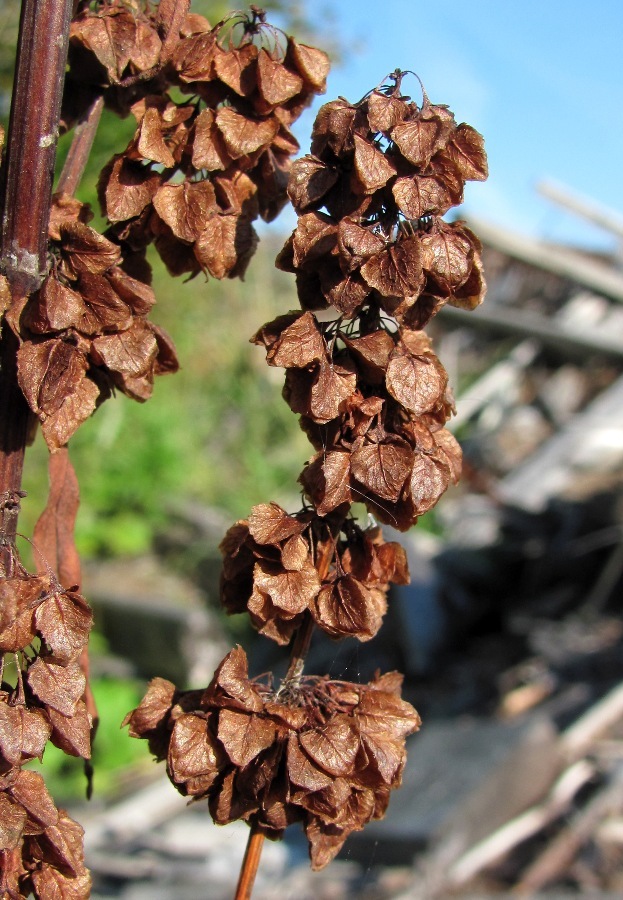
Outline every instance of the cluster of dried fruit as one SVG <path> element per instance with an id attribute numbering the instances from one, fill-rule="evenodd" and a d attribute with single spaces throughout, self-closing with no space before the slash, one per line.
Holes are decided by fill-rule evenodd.
<path id="1" fill-rule="evenodd" d="M 453 400 L 447 388 L 447 374 L 432 350 L 426 334 L 398 328 L 377 315 L 362 316 L 343 327 L 342 319 L 320 323 L 311 312 L 285 315 L 263 327 L 254 340 L 266 346 L 268 364 L 287 368 L 284 395 L 292 410 L 301 415 L 301 425 L 317 452 L 299 478 L 306 493 L 320 515 L 347 508 L 353 502 L 363 502 L 382 521 L 404 531 L 413 525 L 419 516 L 431 509 L 451 482 L 460 477 L 461 449 L 449 431 L 443 428 L 453 409 Z"/>
<path id="2" fill-rule="evenodd" d="M 314 125 L 312 154 L 294 163 L 287 190 L 299 217 L 297 227 L 277 259 L 277 266 L 296 274 L 301 311 L 288 313 L 263 326 L 251 340 L 265 348 L 269 365 L 286 368 L 284 396 L 316 450 L 299 479 L 310 504 L 292 516 L 275 503 L 260 505 L 228 531 L 223 542 L 222 602 L 228 613 L 246 612 L 260 633 L 283 645 L 295 637 L 289 671 L 277 691 L 248 679 L 246 656 L 240 648 L 226 656 L 207 690 L 179 693 L 171 683 L 155 679 L 140 707 L 125 719 L 133 735 L 147 739 L 156 758 L 167 760 L 169 777 L 181 793 L 197 798 L 208 796 L 213 819 L 222 824 L 241 817 L 269 837 L 278 837 L 289 823 L 303 820 L 314 868 L 321 868 L 336 855 L 349 833 L 385 812 L 390 790 L 401 783 L 405 737 L 420 727 L 417 712 L 398 697 L 402 678 L 393 672 L 363 686 L 302 674 L 304 649 L 314 623 L 334 638 L 353 636 L 366 641 L 379 631 L 390 583 L 408 582 L 406 555 L 398 544 L 384 541 L 379 527 L 360 528 L 352 516 L 351 504 L 361 500 L 380 520 L 404 531 L 433 506 L 460 471 L 461 452 L 445 425 L 454 410 L 447 375 L 422 328 L 445 302 L 472 308 L 481 301 L 485 290 L 477 238 L 463 224 L 447 224 L 440 217 L 462 199 L 464 180 L 486 178 L 486 160 L 480 135 L 467 125 L 457 125 L 446 107 L 432 105 L 425 94 L 421 108 L 399 93 L 403 73 L 395 72 L 392 87 L 377 89 L 355 106 L 341 99 L 323 106 Z M 319 320 L 313 312 L 335 306 L 337 318 Z"/>
<path id="3" fill-rule="evenodd" d="M 114 156 L 102 173 L 99 186 L 100 200 L 116 237 L 138 251 L 152 240 L 172 275 L 205 272 L 216 278 L 242 276 L 258 242 L 252 223 L 259 216 L 270 222 L 285 204 L 290 158 L 300 147 L 289 128 L 316 93 L 323 92 L 329 65 L 326 54 L 286 36 L 265 22 L 264 12 L 253 6 L 249 13 L 233 13 L 212 28 L 203 16 L 183 13 L 184 3 L 177 3 L 178 37 L 160 40 L 171 3 L 132 9 L 107 1 L 94 12 L 86 2 L 72 25 L 70 59 L 81 78 L 83 105 L 91 99 L 84 81 L 94 93 L 106 86 L 105 101 L 120 113 L 131 112 L 137 121 L 137 131 L 124 152 Z M 177 102 L 168 90 L 173 86 L 190 98 Z M 74 100 L 68 119 L 79 112 Z"/>
<path id="4" fill-rule="evenodd" d="M 293 165 L 288 191 L 300 219 L 276 262 L 282 269 L 296 273 L 298 296 L 304 313 L 280 317 L 259 331 L 254 340 L 266 347 L 268 364 L 287 368 L 284 395 L 317 451 L 300 478 L 306 493 L 321 516 L 359 499 L 382 521 L 404 531 L 429 510 L 460 472 L 461 449 L 444 425 L 454 410 L 446 373 L 421 330 L 445 302 L 471 309 L 481 302 L 485 290 L 478 238 L 462 223 L 447 224 L 440 216 L 462 200 L 465 179 L 485 179 L 487 170 L 482 137 L 467 124 L 457 125 L 448 107 L 432 105 L 425 93 L 421 107 L 399 92 L 404 73 L 395 72 L 392 87 L 376 89 L 355 106 L 342 99 L 323 105 L 313 127 L 312 152 Z M 321 323 L 312 313 L 331 305 L 339 312 L 339 319 Z"/>
<path id="5" fill-rule="evenodd" d="M 421 329 L 445 302 L 471 309 L 480 303 L 485 291 L 478 238 L 462 224 L 447 224 L 440 217 L 462 201 L 465 180 L 485 180 L 488 167 L 481 135 L 466 124 L 457 125 L 447 106 L 432 105 L 424 91 L 421 107 L 400 92 L 404 72 L 397 71 L 391 76 L 394 86 L 375 89 L 355 106 L 342 99 L 325 104 L 317 115 L 312 136 L 312 154 L 295 161 L 287 190 L 299 217 L 297 227 L 278 258 L 277 266 L 297 275 L 297 287 L 302 308 L 313 310 L 333 305 L 343 317 L 376 318 L 381 312 L 394 318 L 405 328 Z"/>
<path id="6" fill-rule="evenodd" d="M 82 828 L 63 811 L 56 808 L 39 774 L 21 767 L 31 759 L 41 759 L 48 741 L 71 755 L 89 759 L 91 720 L 84 699 L 86 681 L 78 659 L 87 642 L 93 616 L 85 600 L 76 590 L 64 589 L 53 574 L 35 575 L 25 571 L 14 550 L 5 547 L 11 561 L 0 577 L 0 890 L 3 897 L 27 897 L 32 892 L 38 897 L 81 898 L 88 895 L 90 879 L 83 862 Z"/>
<path id="7" fill-rule="evenodd" d="M 386 608 L 386 596 L 390 583 L 407 584 L 409 577 L 405 552 L 398 543 L 384 541 L 379 527 L 362 530 L 353 519 L 343 520 L 343 516 L 323 517 L 309 511 L 289 515 L 275 503 L 255 506 L 248 520 L 240 521 L 229 529 L 221 546 L 224 556 L 221 599 L 229 614 L 248 611 L 252 622 L 259 632 L 281 644 L 287 644 L 296 630 L 302 625 L 307 610 L 319 627 L 333 637 L 354 636 L 363 641 L 373 638 L 380 627 Z"/>
<path id="8" fill-rule="evenodd" d="M 115 387 L 136 400 L 144 401 L 150 396 L 155 375 L 176 371 L 178 364 L 171 341 L 163 330 L 146 319 L 155 299 L 151 286 L 128 275 L 120 247 L 85 224 L 91 216 L 89 208 L 67 195 L 55 195 L 50 222 L 50 243 L 51 271 L 42 288 L 27 301 L 12 305 L 5 317 L 21 341 L 18 356 L 18 381 L 31 409 L 39 419 L 44 437 L 51 450 L 61 448 Z"/>
<path id="9" fill-rule="evenodd" d="M 412 706 L 400 698 L 402 675 L 390 672 L 365 686 L 315 677 L 295 678 L 282 684 L 278 690 L 249 679 L 246 654 L 238 647 L 225 656 L 206 691 L 178 692 L 170 682 L 155 678 L 140 706 L 125 719 L 132 735 L 147 739 L 153 754 L 159 759 L 166 759 L 169 776 L 180 792 L 197 800 L 208 796 L 212 816 L 219 825 L 242 819 L 261 827 L 270 838 L 279 838 L 290 823 L 301 821 L 309 841 L 313 869 L 323 868 L 337 853 L 349 834 L 384 814 L 392 787 L 399 783 L 405 760 L 405 737 L 419 728 L 420 718 Z"/>
<path id="10" fill-rule="evenodd" d="M 242 276 L 258 242 L 251 222 L 259 215 L 270 221 L 285 203 L 290 157 L 299 149 L 289 127 L 314 95 L 323 89 L 329 63 L 324 53 L 285 37 L 264 20 L 264 12 L 254 7 L 249 14 L 234 13 L 212 29 L 203 17 L 188 12 L 189 0 L 168 0 L 157 5 L 106 1 L 96 5 L 82 1 L 71 27 L 70 62 L 64 109 L 65 127 L 75 124 L 99 95 L 116 113 L 135 115 L 138 129 L 130 144 L 105 167 L 99 181 L 100 202 L 110 224 L 104 237 L 88 226 L 89 208 L 64 193 L 56 195 L 49 228 L 52 271 L 39 294 L 9 310 L 7 319 L 19 339 L 18 381 L 52 451 L 62 446 L 114 388 L 141 402 L 150 396 L 155 375 L 173 372 L 179 367 L 170 337 L 146 318 L 155 301 L 145 250 L 152 241 L 172 274 L 203 272 L 217 278 Z M 168 92 L 172 86 L 191 96 L 187 102 L 176 102 Z"/>

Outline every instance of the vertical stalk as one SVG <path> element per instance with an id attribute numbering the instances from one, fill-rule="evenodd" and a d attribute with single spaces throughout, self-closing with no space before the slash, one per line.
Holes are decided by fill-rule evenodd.
<path id="1" fill-rule="evenodd" d="M 93 101 L 85 114 L 75 127 L 74 136 L 64 165 L 57 184 L 56 192 L 74 195 L 78 187 L 90 154 L 104 106 L 104 97 L 100 95 Z"/>
<path id="2" fill-rule="evenodd" d="M 14 303 L 18 304 L 41 285 L 46 272 L 47 254 L 47 235 L 59 120 L 73 0 L 23 0 L 21 14 L 14 85 L 0 204 L 0 265 L 10 284 Z M 29 425 L 29 409 L 18 386 L 16 361 L 17 341 L 5 324 L 0 343 L 0 499 L 4 505 L 2 521 L 3 539 L 9 542 L 15 538 L 24 453 Z"/>
<path id="3" fill-rule="evenodd" d="M 251 827 L 237 886 L 234 900 L 250 900 L 255 879 L 259 865 L 265 834 L 255 822 Z"/>
<path id="4" fill-rule="evenodd" d="M 255 879 L 259 865 L 265 836 L 260 826 L 255 823 L 251 827 L 234 900 L 250 900 Z M 289 666 L 284 681 L 298 677 L 302 674 L 305 660 L 311 641 L 315 625 L 312 615 L 307 611 L 292 641 Z M 327 577 L 334 554 L 335 548 L 332 542 L 327 542 L 323 553 L 315 564 L 321 581 Z"/>
<path id="5" fill-rule="evenodd" d="M 28 294 L 40 286 L 46 272 L 47 232 L 68 41 L 73 0 L 23 0 L 22 5 L 14 85 L 7 145 L 6 172 L 2 202 L 2 244 L 0 262 L 13 288 Z"/>

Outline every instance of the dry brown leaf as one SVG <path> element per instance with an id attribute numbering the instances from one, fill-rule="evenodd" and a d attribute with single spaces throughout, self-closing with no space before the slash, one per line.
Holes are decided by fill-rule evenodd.
<path id="1" fill-rule="evenodd" d="M 359 739 L 351 719 L 345 715 L 334 715 L 325 727 L 301 732 L 299 736 L 300 745 L 315 763 L 326 772 L 335 776 L 345 776 L 351 773 L 359 748 Z"/>
<path id="2" fill-rule="evenodd" d="M 155 194 L 162 184 L 162 175 L 149 167 L 128 159 L 123 153 L 114 156 L 101 172 L 98 184 L 98 196 L 104 213 L 111 222 L 122 222 L 139 216 L 151 202 Z"/>
<path id="3" fill-rule="evenodd" d="M 133 737 L 142 737 L 157 728 L 168 715 L 173 704 L 176 691 L 175 685 L 171 682 L 159 677 L 150 680 L 147 691 L 139 706 L 125 717 L 122 726 L 129 726 L 129 734 Z"/>
<path id="4" fill-rule="evenodd" d="M 258 544 L 277 544 L 301 533 L 306 529 L 307 523 L 287 514 L 279 505 L 273 502 L 269 504 L 260 504 L 253 507 L 248 520 L 248 531 Z"/>
<path id="5" fill-rule="evenodd" d="M 250 713 L 234 710 L 223 709 L 219 712 L 218 737 L 231 761 L 238 766 L 243 767 L 249 764 L 259 753 L 272 745 L 276 736 L 276 728 L 274 722 L 269 719 Z"/>
<path id="6" fill-rule="evenodd" d="M 448 379 L 445 370 L 435 355 L 431 353 L 416 355 L 403 351 L 407 349 L 399 345 L 394 351 L 388 364 L 386 375 L 386 384 L 388 392 L 405 408 L 417 416 L 432 410 L 444 394 Z"/>
<path id="7" fill-rule="evenodd" d="M 386 611 L 386 603 L 383 591 L 371 590 L 351 575 L 346 574 L 323 586 L 311 606 L 311 611 L 317 625 L 333 637 L 354 636 L 363 642 L 375 636 L 381 626 L 383 616 Z"/>
<path id="8" fill-rule="evenodd" d="M 299 480 L 315 507 L 319 515 L 324 516 L 344 503 L 351 503 L 353 499 L 350 488 L 350 454 L 346 452 L 334 451 L 321 451 L 310 462 L 299 476 Z"/>
<path id="9" fill-rule="evenodd" d="M 396 175 L 396 170 L 390 161 L 375 144 L 355 134 L 354 139 L 355 148 L 354 163 L 354 170 L 357 176 L 357 186 L 361 188 L 357 193 L 372 194 L 381 189 Z"/>
<path id="10" fill-rule="evenodd" d="M 449 130 L 446 123 L 434 115 L 430 119 L 419 115 L 413 119 L 396 124 L 391 133 L 391 137 L 403 156 L 413 165 L 421 169 L 426 167 L 434 154 L 444 146 L 448 138 Z"/>
<path id="11" fill-rule="evenodd" d="M 86 681 L 78 663 L 72 662 L 66 665 L 55 661 L 54 657 L 38 657 L 28 671 L 27 678 L 30 687 L 42 703 L 55 709 L 62 714 L 68 716 L 73 715 L 77 704 L 84 694 Z"/>
<path id="12" fill-rule="evenodd" d="M 0 794 L 0 851 L 10 851 L 18 847 L 22 838 L 24 828 L 27 818 L 26 810 L 18 803 L 13 803 L 3 790 Z"/>
<path id="13" fill-rule="evenodd" d="M 91 759 L 91 733 L 92 723 L 85 703 L 79 699 L 71 716 L 63 715 L 52 707 L 47 707 L 46 714 L 52 727 L 50 742 L 67 754 L 85 759 Z"/>
<path id="14" fill-rule="evenodd" d="M 269 146 L 279 130 L 280 122 L 273 116 L 261 119 L 253 119 L 235 111 L 232 107 L 221 107 L 218 111 L 216 117 L 216 124 L 223 137 L 228 152 L 234 160 Z"/>
<path id="15" fill-rule="evenodd" d="M 444 151 L 454 163 L 464 179 L 468 180 L 485 181 L 488 176 L 488 166 L 486 153 L 484 149 L 484 140 L 481 134 L 465 123 L 461 123 L 453 134 Z"/>
<path id="16" fill-rule="evenodd" d="M 330 60 L 326 53 L 316 48 L 298 42 L 293 38 L 289 36 L 285 62 L 292 68 L 295 68 L 302 77 L 307 87 L 311 88 L 316 93 L 323 93 L 326 88 L 326 79 L 330 69 Z"/>
<path id="17" fill-rule="evenodd" d="M 190 182 L 186 181 L 181 184 L 167 184 L 161 187 L 153 198 L 153 205 L 160 218 L 169 226 L 176 237 L 190 243 L 194 242 L 206 228 L 217 209 L 214 187 L 209 180 L 197 182 Z"/>
<path id="18" fill-rule="evenodd" d="M 294 367 L 305 368 L 311 363 L 325 359 L 327 354 L 326 345 L 318 326 L 317 320 L 310 311 L 302 314 L 296 314 L 294 319 L 285 316 L 278 319 L 262 330 L 262 340 L 267 348 L 267 361 L 269 365 L 290 368 Z M 272 336 L 282 323 L 285 327 L 280 331 L 279 336 L 273 340 Z M 271 333 L 267 329 L 271 324 L 275 330 Z M 267 336 L 272 341 L 269 347 L 267 341 Z"/>
<path id="19" fill-rule="evenodd" d="M 388 443 L 369 443 L 354 451 L 351 456 L 351 469 L 353 477 L 371 493 L 386 500 L 394 501 L 398 500 L 402 489 L 410 473 L 413 462 L 413 452 L 409 447 Z"/>
<path id="20" fill-rule="evenodd" d="M 288 184 L 288 195 L 295 209 L 301 212 L 320 205 L 320 201 L 337 182 L 339 175 L 337 169 L 317 158 L 312 156 L 304 156 L 294 162 L 291 169 Z"/>
<path id="21" fill-rule="evenodd" d="M 200 112 L 194 123 L 194 134 L 192 154 L 192 163 L 194 168 L 198 170 L 205 169 L 209 172 L 225 170 L 232 161 L 220 132 L 216 125 L 214 112 L 207 107 Z"/>
<path id="22" fill-rule="evenodd" d="M 55 658 L 64 662 L 69 662 L 76 657 L 87 642 L 93 619 L 93 613 L 83 597 L 74 591 L 67 590 L 53 592 L 35 610 L 35 621 L 38 631 L 54 654 Z M 72 574 L 73 565 L 79 565 L 77 558 L 75 563 L 64 555 L 66 574 Z M 69 555 L 76 554 L 72 533 L 69 537 Z M 66 548 L 60 543 L 59 554 L 66 553 Z M 61 535 L 61 540 L 66 540 L 66 536 Z"/>
<path id="23" fill-rule="evenodd" d="M 259 93 L 269 106 L 275 106 L 282 105 L 301 91 L 303 87 L 303 81 L 301 77 L 287 68 L 284 64 L 272 58 L 265 48 L 260 48 L 257 60 L 257 85 Z"/>
<path id="24" fill-rule="evenodd" d="M 194 781 L 192 794 L 203 793 L 213 782 L 218 774 L 221 754 L 208 732 L 208 723 L 206 717 L 189 713 L 180 716 L 175 722 L 170 738 L 168 758 L 168 767 L 175 781 L 184 783 L 190 779 Z"/>
<path id="25" fill-rule="evenodd" d="M 219 79 L 240 96 L 247 96 L 255 90 L 257 82 L 257 68 L 258 48 L 252 43 L 248 43 L 238 48 L 223 49 L 217 45 L 214 51 L 214 70 Z"/>
<path id="26" fill-rule="evenodd" d="M 257 589 L 267 596 L 274 606 L 291 616 L 303 612 L 309 605 L 320 589 L 320 581 L 317 571 L 310 562 L 297 571 L 274 571 L 274 567 L 259 560 L 254 566 L 254 583 Z"/>
<path id="27" fill-rule="evenodd" d="M 366 282 L 384 297 L 410 297 L 417 296 L 421 291 L 424 285 L 424 278 L 422 269 L 420 243 L 417 237 L 411 237 L 392 245 L 371 257 L 361 268 L 361 273 Z"/>
<path id="28" fill-rule="evenodd" d="M 43 712 L 37 708 L 29 709 L 23 704 L 12 705 L 2 701 L 0 705 L 0 753 L 11 766 L 21 766 L 26 760 L 35 758 L 42 759 L 46 743 L 50 736 L 51 728 Z"/>
<path id="29" fill-rule="evenodd" d="M 409 105 L 403 98 L 385 94 L 376 90 L 369 95 L 367 102 L 367 118 L 371 131 L 375 133 L 380 132 L 388 134 L 394 126 L 403 121 L 409 114 Z"/>

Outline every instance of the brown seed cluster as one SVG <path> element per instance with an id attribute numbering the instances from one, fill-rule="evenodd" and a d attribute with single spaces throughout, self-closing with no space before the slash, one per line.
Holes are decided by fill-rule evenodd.
<path id="1" fill-rule="evenodd" d="M 311 146 L 312 154 L 295 161 L 287 190 L 299 217 L 298 226 L 278 258 L 278 266 L 295 274 L 302 308 L 314 310 L 332 305 L 347 319 L 383 313 L 397 320 L 403 328 L 421 329 L 445 302 L 471 309 L 481 302 L 485 291 L 478 238 L 462 224 L 447 224 L 440 217 L 462 201 L 465 180 L 484 180 L 488 175 L 482 135 L 464 123 L 457 125 L 448 107 L 431 104 L 425 92 L 421 107 L 399 92 L 404 73 L 398 71 L 391 76 L 394 86 L 375 89 L 355 106 L 341 99 L 323 105 L 315 121 Z"/>
<path id="2" fill-rule="evenodd" d="M 289 127 L 315 94 L 323 90 L 329 63 L 325 53 L 286 37 L 266 22 L 264 12 L 253 6 L 249 13 L 234 13 L 212 28 L 204 17 L 189 13 L 189 0 L 164 0 L 157 5 L 106 0 L 97 4 L 80 2 L 71 28 L 69 68 L 63 115 L 66 128 L 74 124 L 100 94 L 115 113 L 134 116 L 138 125 L 133 139 L 102 171 L 98 187 L 102 209 L 110 224 L 104 236 L 89 227 L 90 209 L 64 193 L 55 196 L 50 225 L 50 273 L 41 291 L 28 302 L 8 309 L 7 320 L 19 339 L 18 381 L 52 451 L 60 448 L 115 388 L 141 403 L 150 397 L 155 376 L 176 371 L 179 366 L 170 337 L 146 318 L 155 301 L 145 249 L 153 243 L 172 275 L 204 273 L 218 278 L 242 276 L 258 243 L 252 222 L 259 216 L 270 221 L 284 205 L 291 156 L 299 149 Z M 184 95 L 189 99 L 172 99 L 171 88 Z"/>
<path id="3" fill-rule="evenodd" d="M 183 12 L 188 3 L 177 3 L 177 36 L 171 20 L 162 40 L 169 4 L 132 9 L 110 0 L 93 9 L 85 2 L 72 26 L 70 61 L 92 93 L 105 88 L 106 103 L 123 114 L 130 112 L 138 122 L 135 135 L 123 153 L 116 154 L 102 173 L 99 185 L 100 201 L 116 238 L 139 250 L 152 240 L 172 275 L 205 273 L 217 278 L 243 276 L 258 241 L 252 223 L 258 216 L 270 222 L 287 202 L 286 189 L 291 157 L 300 147 L 289 128 L 314 96 L 324 90 L 329 66 L 327 54 L 287 37 L 266 22 L 264 11 L 252 6 L 250 13 L 233 13 L 213 27 L 201 16 Z M 171 87 L 189 98 L 173 99 Z M 67 109 L 68 120 L 77 110 Z"/>
<path id="4" fill-rule="evenodd" d="M 347 509 L 354 502 L 362 502 L 382 521 L 404 531 L 416 523 L 418 517 L 432 508 L 451 482 L 458 481 L 462 456 L 458 443 L 444 425 L 453 410 L 453 399 L 447 388 L 447 374 L 431 348 L 431 342 L 423 332 L 397 329 L 378 317 L 373 321 L 366 317 L 344 325 L 343 321 L 321 322 L 310 312 L 285 315 L 261 329 L 253 340 L 266 346 L 268 364 L 286 367 L 284 396 L 293 411 L 301 414 L 301 424 L 317 452 L 299 477 L 306 494 L 320 515 Z"/>
<path id="5" fill-rule="evenodd" d="M 39 419 L 44 437 L 51 450 L 59 449 L 115 388 L 136 400 L 146 401 L 151 394 L 155 375 L 177 371 L 178 365 L 174 347 L 166 333 L 146 318 L 156 299 L 149 284 L 128 274 L 122 248 L 85 224 L 91 214 L 85 205 L 65 195 L 55 195 L 50 230 L 51 271 L 42 288 L 26 302 L 12 306 L 6 317 L 21 341 L 18 356 L 18 381 L 29 405 Z"/>
<path id="6" fill-rule="evenodd" d="M 404 531 L 433 506 L 460 473 L 461 451 L 445 425 L 454 409 L 446 374 L 422 328 L 445 302 L 471 309 L 481 302 L 485 290 L 478 239 L 461 223 L 448 224 L 440 217 L 462 200 L 465 179 L 485 179 L 487 167 L 482 138 L 471 126 L 456 123 L 448 107 L 431 104 L 425 92 L 421 107 L 400 93 L 403 72 L 390 75 L 393 86 L 376 89 L 355 106 L 340 98 L 321 107 L 313 129 L 312 154 L 295 161 L 287 190 L 299 217 L 297 227 L 276 260 L 279 267 L 296 274 L 302 312 L 284 315 L 260 329 L 253 341 L 266 347 L 268 364 L 286 368 L 284 396 L 317 451 L 300 477 L 306 495 L 321 516 L 360 500 L 382 521 Z M 320 322 L 313 311 L 334 306 L 340 318 Z"/>
<path id="7" fill-rule="evenodd" d="M 324 518 L 308 510 L 291 516 L 274 503 L 255 506 L 248 520 L 240 521 L 229 529 L 221 546 L 224 557 L 220 597 L 229 614 L 247 612 L 259 632 L 281 644 L 288 643 L 308 611 L 319 628 L 335 638 L 352 636 L 364 641 L 374 637 L 380 627 L 387 606 L 386 596 L 390 583 L 406 584 L 410 580 L 404 548 L 394 542 L 385 542 L 379 528 L 361 529 L 355 521 L 341 517 Z"/>
<path id="8" fill-rule="evenodd" d="M 91 720 L 84 699 L 86 682 L 78 659 L 87 642 L 93 614 L 83 597 L 74 589 L 63 589 L 53 574 L 35 575 L 26 571 L 12 549 L 9 568 L 0 575 L 0 891 L 1 897 L 56 897 L 72 900 L 88 896 L 90 879 L 83 860 L 82 828 L 63 811 L 56 808 L 40 774 L 22 768 L 29 760 L 41 759 L 48 741 L 71 755 L 89 759 Z"/>
<path id="9" fill-rule="evenodd" d="M 275 503 L 255 505 L 250 516 L 231 527 L 222 543 L 221 601 L 228 613 L 247 612 L 257 631 L 281 644 L 294 640 L 288 677 L 278 689 L 249 679 L 245 653 L 239 648 L 224 658 L 207 690 L 182 693 L 160 678 L 153 682 L 141 706 L 125 719 L 133 735 L 148 739 L 153 754 L 167 761 L 169 777 L 182 794 L 208 798 L 214 821 L 223 824 L 240 818 L 275 838 L 292 822 L 303 821 L 314 869 L 323 867 L 336 855 L 349 833 L 384 814 L 391 789 L 399 785 L 405 758 L 404 741 L 421 724 L 415 709 L 400 699 L 401 676 L 391 672 L 364 686 L 300 674 L 311 622 L 335 638 L 371 639 L 381 626 L 389 584 L 409 581 L 406 556 L 399 544 L 385 542 L 377 525 L 362 529 L 352 515 L 351 504 L 362 501 L 379 520 L 406 531 L 460 475 L 461 449 L 445 425 L 454 410 L 447 375 L 422 328 L 445 302 L 473 309 L 481 301 L 485 291 L 478 239 L 461 223 L 448 224 L 440 217 L 462 199 L 464 181 L 487 177 L 482 137 L 467 125 L 457 125 L 447 107 L 432 105 L 425 94 L 420 107 L 399 91 L 404 72 L 393 73 L 393 87 L 376 89 L 355 106 L 342 99 L 322 106 L 313 129 L 312 154 L 293 163 L 287 191 L 299 217 L 297 227 L 277 259 L 277 266 L 296 274 L 301 311 L 290 312 L 263 326 L 251 340 L 265 348 L 268 365 L 285 368 L 284 397 L 316 450 L 299 478 L 305 498 L 302 511 L 290 515 Z M 335 306 L 335 318 L 314 313 Z"/>
<path id="10" fill-rule="evenodd" d="M 378 677 L 366 686 L 310 676 L 283 683 L 277 690 L 249 679 L 245 652 L 238 647 L 225 656 L 206 691 L 178 692 L 170 682 L 155 678 L 140 706 L 125 718 L 132 735 L 148 739 L 152 753 L 159 759 L 166 759 L 169 776 L 180 792 L 194 799 L 208 798 L 212 816 L 219 825 L 242 819 L 261 827 L 267 836 L 277 840 L 290 823 L 301 821 L 309 841 L 313 869 L 323 868 L 338 852 L 348 835 L 384 814 L 391 789 L 399 784 L 405 760 L 405 737 L 418 729 L 421 720 L 412 706 L 400 698 L 401 677 L 397 672 Z"/>

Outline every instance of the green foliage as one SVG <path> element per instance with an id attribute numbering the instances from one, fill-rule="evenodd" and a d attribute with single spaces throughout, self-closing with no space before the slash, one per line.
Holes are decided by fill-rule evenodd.
<path id="1" fill-rule="evenodd" d="M 248 281 L 205 282 L 202 276 L 188 283 L 174 282 L 154 259 L 157 303 L 155 320 L 169 331 L 177 345 L 182 370 L 175 375 L 157 380 L 153 398 L 141 406 L 121 395 L 106 402 L 72 439 L 70 449 L 81 487 L 81 505 L 77 525 L 77 541 L 81 553 L 88 557 L 140 553 L 149 549 L 155 531 L 165 528 L 171 499 L 183 496 L 225 510 L 232 519 L 246 515 L 252 505 L 268 497 L 277 500 L 296 496 L 295 480 L 310 450 L 295 418 L 279 396 L 284 371 L 266 368 L 263 351 L 247 341 L 262 323 L 296 304 L 289 278 L 272 267 L 280 238 L 263 240 L 250 268 Z M 24 504 L 21 530 L 29 535 L 41 508 L 34 506 L 34 499 L 47 496 L 47 450 L 41 438 L 26 456 L 24 486 L 30 497 Z"/>
<path id="2" fill-rule="evenodd" d="M 134 741 L 127 740 L 117 729 L 128 711 L 136 706 L 144 692 L 144 683 L 137 681 L 123 680 L 115 678 L 97 678 L 91 682 L 97 704 L 102 725 L 93 744 L 94 796 L 100 800 L 119 792 L 119 771 L 142 769 L 147 761 L 143 746 Z M 31 765 L 36 771 L 40 771 L 57 803 L 77 802 L 85 797 L 86 783 L 83 764 L 81 760 L 69 756 L 49 743 L 45 751 L 42 765 L 35 761 Z"/>

